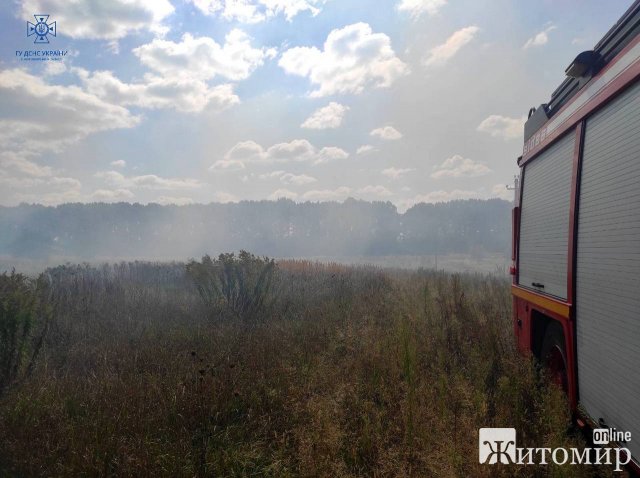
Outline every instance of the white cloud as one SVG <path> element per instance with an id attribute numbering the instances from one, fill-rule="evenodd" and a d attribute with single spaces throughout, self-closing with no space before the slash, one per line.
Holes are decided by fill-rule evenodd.
<path id="1" fill-rule="evenodd" d="M 7 151 L 19 151 L 28 155 L 48 149 L 60 150 L 65 143 L 72 142 L 76 139 L 68 138 L 60 143 L 60 139 L 52 138 L 55 143 L 51 143 L 41 140 L 36 142 L 32 140 L 39 140 L 39 134 L 44 134 L 49 126 L 43 124 L 32 117 L 31 121 L 14 119 L 0 119 L 0 142 Z M 5 84 L 3 77 L 4 73 L 0 72 L 0 97 L 4 98 L 6 97 L 8 101 L 12 99 L 12 95 L 8 88 L 4 88 Z M 37 101 L 30 91 L 18 91 L 28 98 L 27 100 Z M 27 136 L 31 136 L 32 141 L 26 141 Z M 25 150 L 22 146 L 27 146 L 28 144 L 29 148 Z"/>
<path id="2" fill-rule="evenodd" d="M 67 68 L 64 62 L 60 61 L 47 61 L 44 71 L 44 76 L 56 76 L 61 74 L 67 71 Z"/>
<path id="3" fill-rule="evenodd" d="M 171 108 L 184 112 L 196 113 L 207 109 L 221 111 L 240 102 L 232 84 L 209 85 L 208 81 L 218 77 L 223 77 L 232 81 L 239 81 L 247 78 L 269 58 L 276 54 L 270 49 L 252 47 L 250 39 L 244 32 L 234 29 L 226 36 L 224 45 L 219 44 L 209 37 L 194 37 L 188 33 L 183 35 L 180 43 L 157 38 L 132 50 L 142 64 L 154 71 L 143 75 L 142 79 L 129 83 L 123 82 L 110 71 L 101 71 L 89 72 L 80 68 L 73 68 L 88 92 L 112 103 L 124 106 L 135 106 L 152 109 Z"/>
<path id="4" fill-rule="evenodd" d="M 326 0 L 258 0 L 260 4 L 264 5 L 267 10 L 267 16 L 274 16 L 278 14 L 283 14 L 287 21 L 292 21 L 293 18 L 300 13 L 308 10 L 312 16 L 316 16 L 321 11 L 316 5 L 324 4 Z"/>
<path id="5" fill-rule="evenodd" d="M 270 200 L 275 200 L 283 198 L 288 199 L 294 200 L 298 198 L 298 194 L 289 190 L 285 189 L 278 189 L 269 195 L 268 198 Z"/>
<path id="6" fill-rule="evenodd" d="M 264 180 L 271 179 L 279 179 L 283 183 L 289 185 L 291 184 L 296 185 L 304 185 L 313 183 L 317 182 L 317 179 L 308 175 L 303 174 L 299 175 L 288 173 L 284 171 L 279 170 L 269 173 L 260 175 L 259 178 Z"/>
<path id="7" fill-rule="evenodd" d="M 25 192 L 22 190 L 17 190 L 15 193 L 11 194 L 11 199 L 9 202 L 13 204 L 18 204 L 23 202 L 30 203 L 36 203 L 50 206 L 72 202 L 78 202 L 86 199 L 78 189 L 67 189 L 62 191 L 44 192 L 32 193 L 34 192 Z"/>
<path id="8" fill-rule="evenodd" d="M 135 197 L 134 193 L 126 189 L 117 189 L 113 190 L 109 189 L 98 189 L 91 194 L 90 199 L 99 202 L 115 202 L 126 201 L 131 199 Z"/>
<path id="9" fill-rule="evenodd" d="M 322 190 L 311 190 L 306 192 L 302 195 L 303 199 L 310 201 L 338 201 L 346 199 L 352 191 L 349 187 L 339 187 L 332 190 L 328 189 Z"/>
<path id="10" fill-rule="evenodd" d="M 371 145 L 362 145 L 357 149 L 356 154 L 358 155 L 362 155 L 370 153 L 376 151 L 376 148 Z"/>
<path id="11" fill-rule="evenodd" d="M 194 204 L 194 200 L 189 197 L 182 197 L 164 196 L 160 196 L 153 202 L 163 205 L 173 205 L 182 206 L 187 205 Z"/>
<path id="12" fill-rule="evenodd" d="M 193 5 L 206 15 L 212 15 L 219 14 L 228 20 L 234 20 L 245 23 L 257 23 L 264 20 L 266 17 L 263 13 L 259 11 L 257 5 L 247 0 L 190 0 Z"/>
<path id="13" fill-rule="evenodd" d="M 223 203 L 237 202 L 238 198 L 234 195 L 230 193 L 219 191 L 214 194 L 214 199 L 216 202 Z"/>
<path id="14" fill-rule="evenodd" d="M 425 66 L 430 67 L 435 67 L 443 65 L 454 56 L 455 56 L 460 49 L 472 41 L 480 29 L 476 26 L 468 26 L 455 32 L 442 44 L 435 47 L 430 50 L 428 55 L 424 61 Z"/>
<path id="15" fill-rule="evenodd" d="M 524 124 L 526 120 L 526 117 L 516 118 L 512 118 L 499 115 L 490 115 L 480 123 L 476 130 L 487 133 L 494 137 L 501 137 L 506 140 L 513 139 L 522 139 L 524 132 Z"/>
<path id="16" fill-rule="evenodd" d="M 264 161 L 270 162 L 308 161 L 313 159 L 316 153 L 316 149 L 308 140 L 294 140 L 287 143 L 279 143 L 272 146 L 264 153 Z"/>
<path id="17" fill-rule="evenodd" d="M 540 46 L 547 44 L 549 39 L 548 36 L 549 33 L 557 28 L 556 26 L 551 24 L 543 30 L 527 40 L 527 42 L 523 45 L 523 49 L 527 49 L 531 47 Z"/>
<path id="18" fill-rule="evenodd" d="M 398 207 L 399 211 L 403 212 L 415 205 L 421 203 L 433 203 L 446 202 L 454 200 L 469 199 L 480 198 L 482 195 L 477 191 L 464 190 L 454 189 L 456 190 L 448 191 L 440 190 L 431 192 L 426 194 L 419 194 L 411 198 L 398 201 Z"/>
<path id="19" fill-rule="evenodd" d="M 78 190 L 82 187 L 80 181 L 74 178 L 64 177 L 55 177 L 57 176 L 41 178 L 43 177 L 15 177 L 3 175 L 0 175 L 0 184 L 9 188 L 18 189 L 24 189 L 33 188 L 41 186 L 49 186 L 56 189 L 71 190 Z"/>
<path id="20" fill-rule="evenodd" d="M 401 0 L 397 7 L 399 11 L 408 12 L 413 18 L 417 18 L 425 13 L 430 16 L 436 15 L 443 6 L 447 4 L 447 0 Z"/>
<path id="21" fill-rule="evenodd" d="M 36 202 L 44 204 L 58 204 L 62 202 L 78 201 L 82 199 L 81 193 L 82 183 L 76 178 L 62 176 L 51 167 L 39 165 L 27 158 L 31 156 L 31 152 L 25 155 L 11 151 L 1 151 L 0 156 L 0 199 L 7 205 L 14 205 L 23 202 Z"/>
<path id="22" fill-rule="evenodd" d="M 279 178 L 283 175 L 286 174 L 286 171 L 280 170 L 275 170 L 277 171 L 272 171 L 272 172 L 259 175 L 259 179 L 264 180 L 275 179 Z"/>
<path id="23" fill-rule="evenodd" d="M 260 163 L 265 164 L 295 162 L 313 162 L 317 164 L 348 158 L 349 154 L 340 148 L 334 147 L 325 147 L 319 150 L 308 141 L 304 139 L 298 139 L 288 142 L 275 144 L 267 149 L 255 142 L 250 140 L 237 143 L 226 153 L 223 160 L 216 161 L 210 170 L 228 169 L 232 168 L 239 169 L 243 168 L 250 163 Z"/>
<path id="24" fill-rule="evenodd" d="M 112 104 L 76 86 L 50 85 L 41 78 L 20 69 L 0 70 L 0 96 L 4 111 L 19 113 L 19 118 L 29 118 L 22 120 L 14 119 L 0 120 L 0 140 L 4 151 L 17 151 L 24 157 L 29 154 L 38 154 L 51 151 L 58 152 L 68 145 L 78 141 L 91 134 L 102 131 L 135 127 L 141 119 L 133 115 L 124 107 Z"/>
<path id="25" fill-rule="evenodd" d="M 490 168 L 483 164 L 463 157 L 459 155 L 455 155 L 446 159 L 441 165 L 437 166 L 435 170 L 431 175 L 432 178 L 437 179 L 449 177 L 457 178 L 464 177 L 476 177 L 485 175 L 491 172 Z"/>
<path id="26" fill-rule="evenodd" d="M 108 71 L 98 71 L 90 73 L 82 69 L 74 69 L 75 73 L 79 76 L 87 91 L 107 101 L 124 106 L 136 106 L 152 109 L 173 108 L 179 111 L 194 113 L 210 108 L 216 111 L 220 111 L 240 102 L 239 98 L 234 94 L 233 85 L 225 84 L 210 87 L 204 80 L 182 77 L 163 77 L 150 74 L 146 74 L 142 81 L 134 83 L 124 83 Z"/>
<path id="27" fill-rule="evenodd" d="M 240 142 L 233 146 L 225 155 L 225 161 L 230 162 L 235 162 L 232 164 L 241 164 L 244 169 L 245 162 L 256 162 L 265 160 L 266 152 L 262 146 L 251 140 Z"/>
<path id="28" fill-rule="evenodd" d="M 111 186 L 122 189 L 131 189 L 136 188 L 154 190 L 170 190 L 193 189 L 201 187 L 200 181 L 193 179 L 171 178 L 165 178 L 154 175 L 144 175 L 127 177 L 116 171 L 104 171 L 94 174 L 96 178 L 102 179 Z"/>
<path id="29" fill-rule="evenodd" d="M 496 184 L 492 189 L 490 197 L 495 198 L 499 198 L 505 200 L 512 201 L 514 198 L 514 191 L 507 189 L 507 184 Z"/>
<path id="30" fill-rule="evenodd" d="M 146 189 L 174 190 L 181 189 L 192 189 L 201 187 L 201 183 L 197 180 L 193 179 L 169 178 L 163 178 L 153 174 L 149 175 L 135 176 L 129 179 L 134 186 Z"/>
<path id="31" fill-rule="evenodd" d="M 273 50 L 265 48 L 253 48 L 250 41 L 250 37 L 241 30 L 235 29 L 226 35 L 224 46 L 220 45 L 210 37 L 194 37 L 186 32 L 178 43 L 172 41 L 156 38 L 152 42 L 133 49 L 133 53 L 140 59 L 141 63 L 152 69 L 164 78 L 180 78 L 184 80 L 206 80 L 220 76 L 232 81 L 246 80 L 267 59 L 275 54 Z"/>
<path id="32" fill-rule="evenodd" d="M 367 196 L 386 197 L 392 196 L 393 194 L 389 189 L 383 186 L 379 185 L 373 186 L 375 185 L 368 185 L 364 187 L 357 190 L 357 193 Z"/>
<path id="33" fill-rule="evenodd" d="M 340 148 L 336 147 L 324 147 L 318 152 L 317 157 L 314 162 L 315 165 L 321 164 L 333 161 L 346 159 L 349 157 L 349 153 Z"/>
<path id="34" fill-rule="evenodd" d="M 301 126 L 302 128 L 313 129 L 331 129 L 338 128 L 342 123 L 344 116 L 349 109 L 349 107 L 343 105 L 335 102 L 330 102 L 327 106 L 320 108 L 313 113 L 310 117 L 305 120 Z"/>
<path id="35" fill-rule="evenodd" d="M 382 174 L 391 179 L 395 180 L 399 179 L 405 175 L 415 170 L 411 168 L 398 168 L 393 167 L 382 170 Z"/>
<path id="36" fill-rule="evenodd" d="M 356 23 L 330 32 L 321 50 L 315 47 L 297 47 L 286 50 L 278 62 L 286 73 L 307 78 L 318 88 L 310 93 L 313 98 L 346 93 L 360 94 L 367 88 L 385 88 L 390 86 L 399 78 L 408 73 L 409 69 L 395 54 L 391 46 L 390 38 L 384 33 L 373 33 L 371 27 L 365 23 Z"/>
<path id="37" fill-rule="evenodd" d="M 53 175 L 53 172 L 51 168 L 47 166 L 42 166 L 24 157 L 18 153 L 10 151 L 7 151 L 0 153 L 0 165 L 4 168 L 12 170 L 20 174 L 33 177 L 48 177 Z M 0 132 L 2 129 L 3 122 L 0 121 Z"/>
<path id="38" fill-rule="evenodd" d="M 313 16 L 317 15 L 321 11 L 316 5 L 323 3 L 327 0 L 190 0 L 200 11 L 206 15 L 212 15 L 217 14 L 230 21 L 234 20 L 245 23 L 258 23 L 281 14 L 284 16 L 287 21 L 292 21 L 295 16 L 302 12 L 307 11 Z"/>
<path id="39" fill-rule="evenodd" d="M 371 131 L 370 134 L 371 136 L 378 137 L 384 140 L 399 140 L 404 136 L 398 130 L 391 126 L 386 126 L 384 127 L 378 128 Z"/>
<path id="40" fill-rule="evenodd" d="M 280 176 L 280 180 L 285 184 L 304 185 L 313 183 L 317 182 L 317 179 L 313 177 L 304 174 L 300 175 L 295 175 L 291 173 L 286 173 Z"/>
<path id="41" fill-rule="evenodd" d="M 245 166 L 243 162 L 239 160 L 229 159 L 224 159 L 216 161 L 211 167 L 210 165 L 209 171 L 237 171 L 244 170 Z"/>
<path id="42" fill-rule="evenodd" d="M 4 203 L 8 205 L 14 205 L 21 202 L 38 203 L 49 205 L 82 200 L 81 190 L 82 186 L 81 182 L 75 178 L 60 176 L 15 176 L 8 174 L 8 172 L 0 169 L 0 194 Z"/>
<path id="43" fill-rule="evenodd" d="M 52 177 L 48 179 L 48 184 L 59 187 L 65 189 L 80 189 L 82 185 L 80 181 L 74 178 L 66 177 Z"/>
<path id="44" fill-rule="evenodd" d="M 109 164 L 113 167 L 120 168 L 124 168 L 126 165 L 126 161 L 122 160 L 115 160 L 117 161 L 113 161 Z"/>
<path id="45" fill-rule="evenodd" d="M 60 28 L 58 34 L 66 35 L 75 38 L 117 40 L 126 36 L 130 33 L 146 30 L 157 32 L 167 31 L 162 22 L 175 11 L 169 0 L 103 0 L 99 1 L 91 0 L 22 0 L 22 17 L 31 18 L 36 13 L 45 12 L 51 14 L 51 20 L 56 21 Z"/>

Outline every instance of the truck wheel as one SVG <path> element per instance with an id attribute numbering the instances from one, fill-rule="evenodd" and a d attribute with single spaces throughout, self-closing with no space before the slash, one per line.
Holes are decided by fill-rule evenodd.
<path id="1" fill-rule="evenodd" d="M 553 383 L 562 388 L 566 394 L 568 390 L 567 366 L 564 333 L 561 325 L 556 322 L 550 322 L 546 329 L 541 349 L 540 356 L 541 361 L 547 370 Z"/>

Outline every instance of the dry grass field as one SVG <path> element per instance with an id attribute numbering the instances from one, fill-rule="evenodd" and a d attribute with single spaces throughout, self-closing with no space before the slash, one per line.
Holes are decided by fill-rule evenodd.
<path id="1" fill-rule="evenodd" d="M 548 384 L 530 359 L 519 355 L 513 347 L 508 280 L 489 275 L 452 275 L 442 272 L 392 270 L 283 260 L 265 270 L 265 262 L 247 255 L 244 262 L 228 257 L 226 262 L 190 263 L 188 275 L 183 264 L 124 263 L 105 267 L 61 266 L 44 273 L 34 294 L 38 309 L 22 350 L 15 350 L 22 360 L 0 394 L 0 476 L 230 476 L 315 477 L 400 476 L 405 477 L 614 476 L 606 467 L 478 465 L 478 428 L 515 426 L 520 443 L 541 447 L 584 446 L 582 438 L 570 430 L 570 417 L 561 392 Z M 49 317 L 42 345 L 38 343 L 44 316 Z M 30 352 L 40 346 L 38 357 L 30 364 Z M 19 343 L 5 333 L 3 345 Z"/>

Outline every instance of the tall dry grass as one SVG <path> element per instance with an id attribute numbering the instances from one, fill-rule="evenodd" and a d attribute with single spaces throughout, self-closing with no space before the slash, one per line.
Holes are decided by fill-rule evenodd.
<path id="1" fill-rule="evenodd" d="M 426 271 L 408 272 L 291 261 L 278 264 L 273 287 L 279 298 L 260 321 L 246 322 L 223 314 L 212 318 L 194 286 L 185 278 L 183 265 L 124 264 L 102 268 L 66 267 L 49 271 L 57 306 L 57 319 L 32 377 L 0 397 L 0 475 L 15 476 L 434 476 L 609 476 L 610 470 L 585 467 L 486 466 L 477 464 L 477 431 L 482 426 L 516 426 L 521 446 L 584 446 L 579 437 L 570 434 L 570 417 L 562 394 L 541 378 L 533 363 L 515 352 L 511 333 L 509 289 L 505 280 L 489 276 L 451 275 Z"/>

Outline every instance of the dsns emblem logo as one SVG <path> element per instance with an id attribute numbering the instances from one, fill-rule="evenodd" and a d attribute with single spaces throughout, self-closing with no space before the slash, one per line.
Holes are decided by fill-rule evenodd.
<path id="1" fill-rule="evenodd" d="M 516 463 L 516 432 L 515 428 L 481 428 L 479 431 L 479 463 L 495 464 L 497 463 L 508 464 Z"/>
<path id="2" fill-rule="evenodd" d="M 56 22 L 48 23 L 49 15 L 37 14 L 33 16 L 36 20 L 36 23 L 27 22 L 27 38 L 35 34 L 34 44 L 48 44 L 49 42 L 48 35 L 56 36 Z"/>

